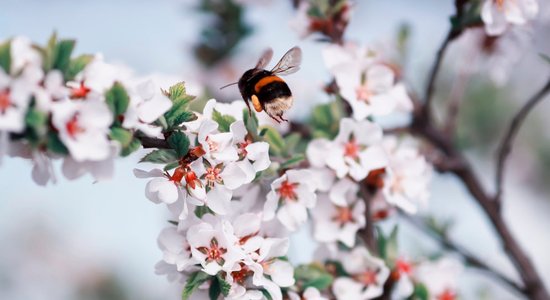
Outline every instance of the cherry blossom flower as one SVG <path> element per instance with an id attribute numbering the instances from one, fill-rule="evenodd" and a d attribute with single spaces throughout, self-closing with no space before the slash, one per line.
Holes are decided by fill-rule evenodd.
<path id="1" fill-rule="evenodd" d="M 328 300 L 329 298 L 322 296 L 318 289 L 314 287 L 307 287 L 304 292 L 300 295 L 294 292 L 290 291 L 288 293 L 289 299 L 292 300 Z"/>
<path id="2" fill-rule="evenodd" d="M 458 299 L 457 279 L 463 271 L 463 266 L 457 259 L 450 257 L 444 257 L 434 261 L 426 261 L 419 264 L 414 271 L 414 275 L 417 280 L 425 284 L 429 292 L 430 298 L 432 300 L 437 300 L 441 299 L 450 300 Z"/>
<path id="3" fill-rule="evenodd" d="M 268 221 L 274 218 L 276 214 L 278 220 L 291 231 L 295 231 L 303 224 L 307 221 L 307 209 L 314 207 L 316 202 L 315 185 L 311 180 L 312 176 L 309 170 L 288 170 L 285 174 L 274 181 L 271 185 L 271 190 L 267 196 L 267 200 L 264 206 L 264 220 Z"/>
<path id="4" fill-rule="evenodd" d="M 224 233 L 221 222 L 215 225 L 205 222 L 189 227 L 187 234 L 187 239 L 191 249 L 192 257 L 200 263 L 204 272 L 211 275 L 215 275 L 220 271 L 231 272 L 236 264 L 245 256 L 229 241 Z M 223 226 L 230 226 L 227 221 Z"/>
<path id="5" fill-rule="evenodd" d="M 159 248 L 163 251 L 163 261 L 168 264 L 175 265 L 178 272 L 184 271 L 189 267 L 199 263 L 194 259 L 192 258 L 191 251 L 191 247 L 188 242 L 184 231 L 172 226 L 173 227 L 168 227 L 162 230 L 157 240 Z"/>
<path id="6" fill-rule="evenodd" d="M 155 137 L 161 133 L 162 128 L 151 124 L 155 121 L 171 108 L 172 102 L 167 96 L 163 94 L 160 88 L 154 84 L 152 80 L 149 80 L 137 85 L 135 93 L 132 94 L 130 100 L 130 104 L 124 115 L 122 126 L 126 128 L 139 130 L 148 136 Z"/>
<path id="7" fill-rule="evenodd" d="M 134 175 L 139 178 L 154 178 L 146 184 L 146 197 L 154 203 L 166 203 L 170 209 L 180 220 L 184 220 L 187 216 L 189 210 L 188 203 L 199 206 L 204 205 L 204 200 L 206 197 L 205 187 L 193 171 L 198 163 L 193 162 L 189 167 L 185 168 L 181 166 L 175 169 L 171 175 L 159 169 L 154 169 L 148 172 L 134 168 Z"/>
<path id="8" fill-rule="evenodd" d="M 522 25 L 535 18 L 538 12 L 539 8 L 537 0 L 485 0 L 482 7 L 481 13 L 481 17 L 484 23 L 487 34 L 494 36 L 499 35 L 505 32 L 509 24 L 518 25 Z"/>
<path id="9" fill-rule="evenodd" d="M 411 261 L 401 257 L 396 260 L 394 269 L 391 275 L 393 280 L 396 281 L 394 290 L 394 294 L 400 298 L 407 298 L 412 295 L 414 291 L 414 287 L 413 278 L 414 268 Z"/>
<path id="10" fill-rule="evenodd" d="M 237 149 L 239 157 L 237 164 L 245 173 L 247 177 L 246 183 L 251 182 L 256 176 L 257 172 L 265 170 L 270 166 L 271 162 L 269 156 L 269 144 L 265 142 L 253 142 L 248 135 L 246 128 L 243 121 L 237 121 L 230 125 L 230 131 L 233 135 L 233 143 Z"/>
<path id="11" fill-rule="evenodd" d="M 333 186 L 331 193 L 332 198 L 336 198 L 337 201 L 331 201 L 328 195 L 323 195 L 319 197 L 317 204 L 312 213 L 315 222 L 314 231 L 314 237 L 318 242 L 329 243 L 339 241 L 349 247 L 354 247 L 357 231 L 365 226 L 366 222 L 365 217 L 365 203 L 357 197 L 357 192 L 358 186 L 348 179 L 344 179 Z M 334 195 L 339 193 L 341 195 Z"/>
<path id="12" fill-rule="evenodd" d="M 233 134 L 230 132 L 217 132 L 218 124 L 214 121 L 208 119 L 204 119 L 199 127 L 198 136 L 198 141 L 206 152 L 205 157 L 217 162 L 226 162 L 238 160 L 238 156 L 237 149 L 234 147 L 232 142 L 233 138 Z"/>
<path id="13" fill-rule="evenodd" d="M 350 276 L 348 277 L 339 277 L 334 281 L 333 288 L 333 292 L 338 299 L 358 299 L 356 300 L 372 299 L 379 296 L 383 293 L 383 286 L 390 272 L 382 260 L 371 255 L 367 249 L 363 247 L 359 247 L 354 249 L 343 257 L 341 261 L 345 270 Z"/>
<path id="14" fill-rule="evenodd" d="M 354 180 L 359 181 L 363 179 L 373 170 L 385 167 L 387 164 L 387 158 L 384 150 L 381 145 L 382 137 L 382 130 L 380 126 L 367 120 L 361 121 L 355 121 L 351 119 L 345 118 L 340 121 L 340 130 L 336 138 L 332 142 L 322 141 L 312 141 L 308 147 L 307 153 L 309 161 L 315 166 L 321 166 L 325 164 L 336 172 L 337 178 L 342 178 L 349 174 Z"/>
<path id="15" fill-rule="evenodd" d="M 69 89 L 65 85 L 63 74 L 58 70 L 52 70 L 47 73 L 41 85 L 34 90 L 34 94 L 36 102 L 36 108 L 43 112 L 50 112 L 52 106 L 54 102 L 65 98 L 69 95 Z"/>
<path id="16" fill-rule="evenodd" d="M 117 142 L 111 141 L 110 144 L 110 154 L 106 159 L 98 161 L 76 161 L 73 157 L 69 156 L 64 157 L 62 167 L 62 172 L 65 178 L 72 180 L 79 178 L 84 175 L 89 173 L 93 177 L 96 182 L 110 180 L 114 173 L 114 161 L 118 156 L 120 152 L 120 146 Z"/>
<path id="17" fill-rule="evenodd" d="M 26 37 L 22 36 L 16 36 L 11 41 L 11 68 L 7 73 L 13 74 L 17 74 L 21 72 L 27 68 L 40 68 L 42 65 L 42 56 L 33 45 L 30 39 Z"/>
<path id="18" fill-rule="evenodd" d="M 416 213 L 418 205 L 425 205 L 429 197 L 429 185 L 431 177 L 431 167 L 423 155 L 420 154 L 417 148 L 404 142 L 400 142 L 395 138 L 386 138 L 383 143 L 384 147 L 387 151 L 389 159 L 389 165 L 387 169 L 387 175 L 385 178 L 383 191 L 386 201 L 400 208 L 409 213 Z"/>
<path id="19" fill-rule="evenodd" d="M 324 54 L 325 63 L 334 76 L 339 88 L 340 93 L 349 103 L 353 110 L 353 117 L 357 120 L 363 120 L 367 117 L 372 115 L 379 116 L 387 115 L 395 111 L 403 111 L 407 112 L 412 110 L 412 102 L 409 97 L 403 84 L 396 82 L 396 76 L 393 70 L 385 64 L 376 61 L 372 54 L 368 56 L 368 51 L 351 45 L 343 48 L 337 45 L 331 45 L 325 49 Z"/>

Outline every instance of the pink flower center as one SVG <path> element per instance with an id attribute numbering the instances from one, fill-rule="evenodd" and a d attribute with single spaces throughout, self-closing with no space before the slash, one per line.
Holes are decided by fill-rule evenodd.
<path id="1" fill-rule="evenodd" d="M 355 139 L 351 138 L 344 146 L 344 155 L 353 159 L 357 159 L 360 149 L 359 145 L 356 143 Z"/>
<path id="2" fill-rule="evenodd" d="M 358 100 L 363 101 L 367 103 L 369 103 L 370 98 L 374 95 L 372 91 L 368 88 L 366 84 L 364 84 L 356 88 L 356 96 Z"/>
<path id="3" fill-rule="evenodd" d="M 209 262 L 214 261 L 221 265 L 224 263 L 223 255 L 227 252 L 227 249 L 225 248 L 220 247 L 216 238 L 212 238 L 210 243 L 210 247 L 198 247 L 197 250 L 206 255 L 206 261 Z"/>
<path id="4" fill-rule="evenodd" d="M 337 222 L 342 226 L 347 223 L 349 222 L 353 222 L 354 220 L 353 213 L 352 215 L 352 210 L 348 207 L 336 207 L 336 211 L 337 210 L 336 214 L 332 219 Z"/>
<path id="5" fill-rule="evenodd" d="M 222 178 L 220 176 L 221 169 L 217 167 L 209 167 L 206 169 L 206 173 L 205 177 L 210 187 L 213 187 L 215 183 L 220 183 L 222 182 Z"/>
<path id="6" fill-rule="evenodd" d="M 403 259 L 398 259 L 396 262 L 396 267 L 397 271 L 401 274 L 411 274 L 412 270 L 412 268 L 411 264 L 407 261 Z"/>
<path id="7" fill-rule="evenodd" d="M 85 131 L 85 129 L 80 126 L 78 122 L 78 114 L 75 114 L 66 124 L 66 129 L 70 137 L 75 138 L 76 136 L 77 135 Z"/>
<path id="8" fill-rule="evenodd" d="M 377 280 L 376 275 L 377 277 L 377 273 L 376 271 L 368 270 L 364 272 L 353 276 L 355 280 L 361 283 L 366 286 L 376 284 Z"/>
<path id="9" fill-rule="evenodd" d="M 493 1 L 497 6 L 499 9 L 503 9 L 504 8 L 504 4 L 505 0 L 493 0 Z"/>
<path id="10" fill-rule="evenodd" d="M 296 183 L 291 183 L 287 181 L 289 180 L 284 180 L 281 184 L 278 190 L 277 191 L 279 194 L 281 198 L 288 200 L 296 200 L 297 196 L 295 190 L 298 184 Z"/>
<path id="11" fill-rule="evenodd" d="M 78 99 L 85 98 L 90 91 L 92 90 L 86 86 L 85 85 L 83 81 L 82 80 L 79 87 L 73 88 L 71 90 L 71 98 L 74 99 Z"/>
<path id="12" fill-rule="evenodd" d="M 8 108 L 12 106 L 12 104 L 10 100 L 10 94 L 8 90 L 3 90 L 5 91 L 0 91 L 0 113 L 4 114 Z"/>
<path id="13" fill-rule="evenodd" d="M 246 148 L 247 146 L 251 144 L 251 141 L 248 139 L 244 139 L 246 140 L 241 143 L 240 143 L 236 146 L 238 146 L 239 156 L 244 158 L 248 154 Z"/>
<path id="14" fill-rule="evenodd" d="M 207 145 L 208 143 L 209 151 L 212 152 L 217 152 L 219 149 L 219 143 L 216 142 L 211 140 L 209 136 L 207 136 L 206 139 Z"/>
<path id="15" fill-rule="evenodd" d="M 453 290 L 446 288 L 441 294 L 437 295 L 436 299 L 439 300 L 455 300 L 456 298 L 456 294 Z"/>

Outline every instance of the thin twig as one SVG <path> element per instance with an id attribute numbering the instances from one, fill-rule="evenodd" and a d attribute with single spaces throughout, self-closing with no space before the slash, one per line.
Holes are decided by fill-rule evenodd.
<path id="1" fill-rule="evenodd" d="M 518 132 L 530 111 L 532 110 L 535 105 L 544 99 L 546 95 L 550 90 L 550 79 L 536 94 L 529 99 L 513 118 L 507 131 L 500 145 L 498 154 L 495 180 L 496 188 L 495 201 L 500 202 L 503 188 L 502 187 L 504 176 L 505 166 L 507 158 L 511 151 L 513 142 Z"/>
<path id="2" fill-rule="evenodd" d="M 525 294 L 524 288 L 506 276 L 493 268 L 474 255 L 468 250 L 452 241 L 445 235 L 438 232 L 429 226 L 423 221 L 400 211 L 400 215 L 412 225 L 416 227 L 417 229 L 438 242 L 442 245 L 444 249 L 452 251 L 460 255 L 465 259 L 466 263 L 473 267 L 483 271 L 511 288 L 516 293 L 523 295 Z"/>
<path id="3" fill-rule="evenodd" d="M 169 149 L 171 148 L 166 140 L 162 139 L 140 136 L 141 137 L 137 137 L 141 142 L 142 146 L 145 148 L 154 148 L 165 149 Z"/>
<path id="4" fill-rule="evenodd" d="M 371 201 L 373 196 L 364 183 L 359 183 L 361 196 L 365 203 L 365 207 L 366 207 L 365 211 L 366 225 L 362 232 L 363 240 L 371 253 L 376 254 L 378 251 L 377 245 L 374 233 L 375 228 L 374 227 L 371 211 Z"/>

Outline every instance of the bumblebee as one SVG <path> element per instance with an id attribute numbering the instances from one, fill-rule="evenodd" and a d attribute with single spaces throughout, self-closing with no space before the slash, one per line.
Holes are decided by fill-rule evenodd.
<path id="1" fill-rule="evenodd" d="M 292 93 L 285 81 L 277 75 L 287 75 L 295 73 L 299 70 L 302 57 L 302 53 L 300 47 L 293 47 L 283 56 L 273 69 L 269 71 L 263 68 L 270 62 L 273 55 L 272 49 L 268 49 L 264 52 L 254 68 L 247 70 L 242 76 L 237 83 L 242 97 L 251 113 L 250 101 L 257 112 L 264 111 L 277 122 L 288 121 L 283 117 L 283 113 L 292 107 L 293 101 Z"/>

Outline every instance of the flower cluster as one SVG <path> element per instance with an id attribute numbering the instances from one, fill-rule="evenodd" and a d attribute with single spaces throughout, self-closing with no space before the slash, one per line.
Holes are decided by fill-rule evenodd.
<path id="1" fill-rule="evenodd" d="M 151 81 L 139 82 L 124 68 L 106 63 L 100 55 L 82 55 L 75 58 L 70 57 L 76 42 L 72 40 L 58 40 L 54 34 L 45 48 L 33 44 L 25 37 L 13 38 L 0 46 L 1 65 L 0 70 L 0 152 L 31 159 L 33 163 L 32 178 L 39 184 L 43 185 L 56 180 L 51 159 L 63 158 L 62 172 L 70 180 L 89 173 L 97 180 L 111 178 L 113 169 L 113 158 L 126 155 L 138 149 L 141 144 L 133 135 L 158 136 L 162 128 L 156 123 L 172 106 L 172 101 Z"/>

